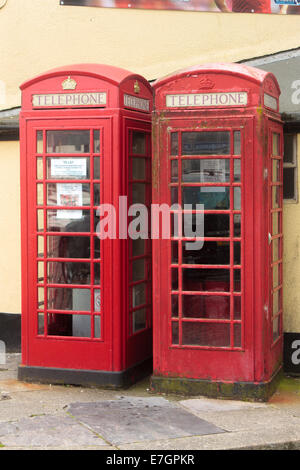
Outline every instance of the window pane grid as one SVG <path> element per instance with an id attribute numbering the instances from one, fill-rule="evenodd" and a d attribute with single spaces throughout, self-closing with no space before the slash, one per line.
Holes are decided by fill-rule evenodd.
<path id="1" fill-rule="evenodd" d="M 276 344 L 282 335 L 282 272 L 283 266 L 282 261 L 282 222 L 283 176 L 283 167 L 285 163 L 282 166 L 281 135 L 273 132 L 272 137 L 273 142 L 270 162 L 269 181 L 270 207 L 269 224 L 270 244 L 269 246 L 270 260 L 269 266 L 271 283 L 270 298 L 271 320 L 270 326 L 271 330 L 272 345 Z"/>
<path id="2" fill-rule="evenodd" d="M 151 327 L 151 320 L 150 316 L 151 308 L 151 287 L 150 283 L 151 251 L 151 246 L 148 239 L 141 239 L 133 240 L 129 238 L 128 248 L 129 258 L 129 277 L 128 282 L 129 302 L 128 306 L 129 316 L 129 335 L 131 336 L 144 331 Z M 141 130 L 128 129 L 128 136 L 129 155 L 128 166 L 128 185 L 129 205 L 136 203 L 143 204 L 149 209 L 151 198 L 151 158 L 150 135 Z"/>
<path id="3" fill-rule="evenodd" d="M 38 300 L 37 304 L 44 307 L 37 310 L 38 317 L 37 328 L 37 334 L 45 336 L 72 336 L 72 340 L 83 336 L 87 340 L 101 340 L 101 325 L 102 313 L 100 296 L 101 288 L 100 282 L 101 262 L 95 251 L 94 231 L 96 220 L 94 212 L 94 191 L 93 183 L 100 183 L 100 179 L 93 179 L 94 173 L 94 157 L 98 158 L 102 152 L 99 139 L 94 144 L 94 134 L 100 136 L 100 130 L 84 130 L 85 137 L 89 142 L 90 152 L 80 151 L 80 148 L 76 153 L 64 152 L 46 152 L 46 131 L 43 129 L 43 152 L 41 152 L 41 142 L 37 151 L 37 179 L 36 204 L 40 217 L 36 224 L 38 237 L 37 244 L 37 270 L 37 284 L 43 292 L 43 300 Z M 48 219 L 51 209 L 57 211 L 72 211 L 73 215 L 78 211 L 87 211 L 90 221 L 89 227 L 82 232 L 60 231 L 56 233 L 48 229 Z M 63 177 L 49 179 L 46 174 L 47 158 L 52 156 L 59 161 L 65 157 L 70 160 L 70 156 L 77 165 L 84 156 L 88 170 L 88 177 L 72 179 Z M 51 201 L 47 201 L 48 185 L 65 185 L 63 189 L 68 189 L 73 184 L 78 184 L 83 191 L 85 183 L 90 185 L 85 188 L 89 194 L 89 199 L 83 204 L 77 204 L 66 208 L 66 204 L 51 205 Z M 50 257 L 48 250 L 54 245 L 47 242 L 49 236 L 58 242 L 64 237 L 69 237 L 65 240 L 71 241 L 72 235 L 77 237 L 77 240 L 89 240 L 89 253 L 88 257 L 79 258 L 77 253 L 76 258 L 63 256 Z M 83 284 L 82 279 L 78 282 L 73 280 L 63 283 L 63 277 L 56 282 L 54 266 L 58 266 L 63 270 L 67 265 L 80 272 L 83 263 L 88 269 L 88 275 Z M 63 292 L 68 295 L 68 305 L 57 301 L 57 295 Z M 85 297 L 83 305 L 80 305 L 82 293 Z M 66 131 L 75 136 L 79 131 Z M 84 309 L 84 302 L 90 306 Z M 63 324 L 69 328 L 60 329 Z M 64 305 L 64 309 L 55 308 Z M 41 141 L 41 133 L 37 136 Z M 81 233 L 86 237 L 80 238 Z M 55 289 L 58 294 L 53 295 Z M 72 322 L 66 321 L 67 317 Z"/>
<path id="4" fill-rule="evenodd" d="M 215 209 L 205 208 L 201 211 L 191 210 L 177 211 L 172 209 L 172 214 L 181 214 L 183 220 L 184 213 L 196 214 L 198 213 L 209 214 L 216 217 L 228 214 L 230 220 L 228 236 L 204 236 L 196 239 L 206 242 L 226 243 L 229 250 L 225 265 L 221 262 L 210 263 L 209 259 L 204 263 L 194 261 L 190 264 L 184 261 L 182 248 L 185 241 L 193 241 L 193 237 L 184 237 L 181 229 L 182 221 L 179 216 L 178 226 L 179 230 L 178 234 L 171 237 L 172 242 L 177 244 L 176 260 L 171 258 L 170 272 L 171 284 L 170 300 L 176 298 L 176 313 L 169 314 L 170 340 L 172 347 L 207 348 L 216 347 L 241 350 L 243 346 L 243 311 L 242 307 L 243 301 L 239 302 L 240 308 L 239 319 L 235 313 L 235 299 L 243 299 L 242 283 L 243 279 L 242 268 L 244 262 L 242 241 L 243 227 L 242 221 L 239 236 L 235 236 L 235 214 L 241 216 L 243 212 L 243 204 L 241 190 L 243 184 L 240 163 L 236 166 L 234 162 L 241 162 L 241 152 L 238 141 L 240 136 L 235 136 L 235 149 L 231 132 L 230 136 L 230 148 L 226 155 L 195 155 L 183 156 L 181 148 L 182 132 L 178 131 L 178 143 L 175 153 L 171 152 L 169 181 L 171 188 L 179 188 L 178 195 L 178 204 L 182 207 L 183 200 L 181 188 L 208 188 L 219 190 L 228 188 L 230 201 L 227 209 Z M 197 174 L 189 176 L 189 182 L 183 180 L 182 173 L 187 167 L 185 161 L 197 161 L 196 165 L 201 168 L 199 161 L 210 162 L 207 167 L 225 169 L 229 160 L 229 180 L 199 182 Z M 193 281 L 193 274 L 201 271 L 206 270 L 206 275 L 212 274 L 211 287 L 205 287 L 205 276 L 201 286 L 200 278 Z M 195 310 L 189 318 L 185 318 L 183 310 L 183 299 L 190 298 L 190 309 Z M 200 326 L 198 341 L 191 329 L 187 330 L 186 325 L 193 327 L 193 323 Z M 188 271 L 192 276 L 191 280 L 194 284 L 191 290 L 187 288 L 185 279 Z M 201 311 L 196 314 L 197 308 L 204 311 L 204 306 L 209 313 L 207 319 Z M 176 173 L 172 170 L 171 162 L 178 162 L 176 166 Z M 217 272 L 221 274 L 220 280 L 213 280 Z M 216 319 L 210 315 L 214 312 L 222 316 Z M 221 318 L 226 310 L 228 319 Z M 226 174 L 219 173 L 221 178 L 227 178 Z M 201 332 L 201 324 L 206 328 Z M 221 278 L 226 272 L 225 281 Z M 205 333 L 210 340 L 204 338 Z M 208 171 L 208 180 L 210 175 Z"/>

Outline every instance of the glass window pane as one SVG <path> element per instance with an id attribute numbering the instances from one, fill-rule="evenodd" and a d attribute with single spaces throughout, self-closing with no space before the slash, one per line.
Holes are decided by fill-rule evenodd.
<path id="1" fill-rule="evenodd" d="M 205 296 L 204 301 L 205 317 L 213 319 L 230 319 L 230 296 Z"/>
<path id="2" fill-rule="evenodd" d="M 272 258 L 273 262 L 278 261 L 280 258 L 280 240 L 281 239 L 277 238 L 272 241 Z"/>
<path id="3" fill-rule="evenodd" d="M 205 241 L 201 249 L 194 250 L 190 249 L 186 249 L 186 242 L 182 242 L 182 264 L 199 264 L 203 265 L 207 264 L 228 265 L 230 262 L 230 242 L 211 242 Z"/>
<path id="4" fill-rule="evenodd" d="M 179 224 L 181 219 L 181 215 L 177 213 L 171 213 L 170 221 L 171 225 L 171 236 L 176 237 L 180 236 L 179 235 Z"/>
<path id="5" fill-rule="evenodd" d="M 241 188 L 239 187 L 235 187 L 234 190 L 234 210 L 241 210 Z"/>
<path id="6" fill-rule="evenodd" d="M 171 272 L 172 278 L 172 290 L 178 290 L 178 269 L 176 268 L 172 268 Z"/>
<path id="7" fill-rule="evenodd" d="M 183 290 L 188 291 L 217 291 L 226 292 L 230 290 L 230 277 L 228 269 L 203 269 L 193 268 L 195 269 L 184 268 L 182 271 Z"/>
<path id="8" fill-rule="evenodd" d="M 178 160 L 171 160 L 171 182 L 178 182 Z"/>
<path id="9" fill-rule="evenodd" d="M 100 259 L 100 240 L 96 235 L 94 238 L 94 258 L 96 259 Z"/>
<path id="10" fill-rule="evenodd" d="M 145 180 L 146 176 L 146 160 L 143 158 L 133 158 L 131 159 L 132 165 L 132 179 L 135 180 Z"/>
<path id="11" fill-rule="evenodd" d="M 241 318 L 241 297 L 239 296 L 234 296 L 234 319 L 236 320 L 240 320 Z"/>
<path id="12" fill-rule="evenodd" d="M 280 206 L 280 187 L 278 186 L 272 186 L 272 207 L 273 209 L 281 207 Z"/>
<path id="13" fill-rule="evenodd" d="M 90 149 L 90 130 L 56 130 L 54 131 L 47 131 L 47 153 L 89 153 Z"/>
<path id="14" fill-rule="evenodd" d="M 272 155 L 275 156 L 279 156 L 280 154 L 280 135 L 276 133 L 273 133 L 272 136 Z"/>
<path id="15" fill-rule="evenodd" d="M 72 315 L 66 314 L 53 314 L 51 313 L 47 315 L 47 325 L 48 335 L 63 336 L 72 336 Z"/>
<path id="16" fill-rule="evenodd" d="M 237 323 L 235 324 L 234 325 L 234 347 L 241 347 L 241 324 Z"/>
<path id="17" fill-rule="evenodd" d="M 101 316 L 99 315 L 94 315 L 94 338 L 101 338 Z"/>
<path id="18" fill-rule="evenodd" d="M 230 346 L 230 325 L 225 323 L 210 323 L 182 322 L 182 344 L 185 345 L 213 346 L 218 347 L 226 347 Z"/>
<path id="19" fill-rule="evenodd" d="M 179 327 L 178 322 L 173 321 L 172 324 L 172 344 L 177 345 L 179 344 Z"/>
<path id="20" fill-rule="evenodd" d="M 48 314 L 48 335 L 62 336 L 83 337 L 91 337 L 91 319 L 90 315 L 84 315 L 56 314 Z"/>
<path id="21" fill-rule="evenodd" d="M 283 198 L 286 199 L 294 199 L 296 198 L 295 187 L 295 173 L 296 169 L 294 168 L 283 168 Z M 278 199 L 276 202 L 278 208 Z M 274 188 L 273 189 L 275 192 Z"/>
<path id="22" fill-rule="evenodd" d="M 44 201 L 43 194 L 43 184 L 37 184 L 37 205 L 43 205 L 43 199 Z"/>
<path id="23" fill-rule="evenodd" d="M 95 285 L 99 285 L 100 283 L 100 275 L 101 267 L 100 263 L 94 263 L 94 283 Z"/>
<path id="24" fill-rule="evenodd" d="M 63 180 L 72 179 L 85 179 L 89 178 L 90 172 L 90 163 L 89 158 L 61 158 L 47 157 L 47 179 L 65 179 Z"/>
<path id="25" fill-rule="evenodd" d="M 131 185 L 132 193 L 132 204 L 140 203 L 141 204 L 145 204 L 146 200 L 146 188 L 145 184 L 141 183 L 134 183 Z"/>
<path id="26" fill-rule="evenodd" d="M 241 135 L 240 131 L 234 131 L 234 155 L 240 155 L 241 153 Z"/>
<path id="27" fill-rule="evenodd" d="M 279 286 L 281 281 L 280 277 L 280 270 L 281 264 L 277 264 L 273 266 L 273 289 L 274 289 Z"/>
<path id="28" fill-rule="evenodd" d="M 44 283 L 44 262 L 38 262 L 37 265 L 37 282 L 41 284 Z"/>
<path id="29" fill-rule="evenodd" d="M 47 231 L 81 232 L 90 232 L 90 215 L 89 211 L 81 210 L 62 209 L 60 210 L 47 210 Z"/>
<path id="30" fill-rule="evenodd" d="M 237 292 L 241 292 L 241 270 L 239 269 L 235 269 L 234 272 L 234 291 Z"/>
<path id="31" fill-rule="evenodd" d="M 44 229 L 44 211 L 39 209 L 38 211 L 37 209 L 37 230 L 39 231 L 43 231 Z"/>
<path id="32" fill-rule="evenodd" d="M 205 300 L 204 296 L 198 295 L 183 295 L 182 298 L 182 316 L 185 318 L 205 318 Z"/>
<path id="33" fill-rule="evenodd" d="M 38 257 L 44 257 L 44 237 L 42 236 L 38 236 L 37 239 L 37 249 Z"/>
<path id="34" fill-rule="evenodd" d="M 146 271 L 145 267 L 146 263 L 146 260 L 144 259 L 139 259 L 132 261 L 132 280 L 133 282 L 145 279 Z"/>
<path id="35" fill-rule="evenodd" d="M 178 295 L 172 295 L 171 298 L 171 311 L 172 317 L 178 317 Z"/>
<path id="36" fill-rule="evenodd" d="M 94 289 L 94 311 L 96 312 L 100 312 L 101 308 L 101 293 L 100 289 Z"/>
<path id="37" fill-rule="evenodd" d="M 72 207 L 90 205 L 90 184 L 72 183 L 47 183 L 47 204 L 50 206 L 58 205 L 61 206 L 67 206 Z"/>
<path id="38" fill-rule="evenodd" d="M 44 313 L 38 313 L 38 326 L 37 324 L 38 330 L 38 335 L 44 335 Z"/>
<path id="39" fill-rule="evenodd" d="M 93 185 L 94 191 L 94 206 L 96 206 L 100 204 L 100 184 L 95 184 Z M 86 196 L 86 201 L 88 201 L 88 199 Z M 89 203 L 91 202 L 87 202 L 87 206 Z M 88 196 L 87 192 L 85 195 Z"/>
<path id="40" fill-rule="evenodd" d="M 47 282 L 51 284 L 90 284 L 90 263 L 61 262 L 48 262 L 47 271 Z"/>
<path id="41" fill-rule="evenodd" d="M 37 308 L 39 309 L 43 309 L 44 307 L 44 289 L 43 287 L 39 287 L 37 290 L 38 295 L 37 302 L 38 303 Z"/>
<path id="42" fill-rule="evenodd" d="M 133 312 L 132 313 L 132 333 L 134 333 L 141 330 L 146 328 L 146 312 L 147 312 L 145 308 L 137 310 Z"/>
<path id="43" fill-rule="evenodd" d="M 276 235 L 280 233 L 280 222 L 279 224 L 281 214 L 277 212 L 272 214 L 272 235 Z"/>
<path id="44" fill-rule="evenodd" d="M 228 210 L 230 207 L 230 192 L 228 187 L 215 187 L 212 186 L 208 187 L 186 187 L 182 188 L 182 200 L 183 204 L 187 204 L 192 205 L 191 209 L 196 210 L 196 204 L 203 204 L 205 210 Z"/>
<path id="45" fill-rule="evenodd" d="M 145 240 L 140 238 L 139 238 L 135 240 L 131 240 L 132 252 L 132 257 L 139 256 L 145 254 Z"/>
<path id="46" fill-rule="evenodd" d="M 234 159 L 234 182 L 241 182 L 241 160 L 239 159 Z"/>
<path id="47" fill-rule="evenodd" d="M 56 287 L 54 288 L 48 288 L 48 308 L 51 309 L 65 310 L 86 311 L 90 311 L 91 307 L 91 296 L 90 289 L 68 288 L 61 288 Z"/>
<path id="48" fill-rule="evenodd" d="M 100 153 L 100 130 L 94 130 L 93 132 L 94 148 L 94 153 Z"/>
<path id="49" fill-rule="evenodd" d="M 172 133 L 171 134 L 171 155 L 178 155 L 178 132 L 174 132 Z"/>
<path id="50" fill-rule="evenodd" d="M 280 172 L 280 160 L 272 159 L 272 182 L 280 182 L 281 177 Z"/>
<path id="51" fill-rule="evenodd" d="M 171 244 L 171 251 L 172 249 L 171 258 L 171 262 L 175 264 L 179 263 L 178 262 L 178 242 L 174 241 L 172 241 Z"/>
<path id="52" fill-rule="evenodd" d="M 39 180 L 43 179 L 43 159 L 41 158 L 37 158 L 37 162 L 36 160 L 37 166 L 36 170 L 37 174 L 37 179 Z"/>
<path id="53" fill-rule="evenodd" d="M 40 154 L 43 153 L 43 131 L 37 131 L 37 139 L 36 152 Z"/>
<path id="54" fill-rule="evenodd" d="M 94 179 L 100 179 L 100 157 L 95 157 L 94 160 Z M 87 173 L 87 179 L 89 176 L 89 167 Z"/>
<path id="55" fill-rule="evenodd" d="M 90 238 L 86 236 L 47 236 L 47 256 L 51 258 L 90 258 Z"/>
<path id="56" fill-rule="evenodd" d="M 146 134 L 142 132 L 134 131 L 132 133 L 132 153 L 135 154 L 146 155 Z"/>
<path id="57" fill-rule="evenodd" d="M 75 314 L 77 315 L 71 315 L 72 317 L 72 336 L 75 337 L 91 337 L 91 316 L 89 315 L 81 315 Z"/>
<path id="58" fill-rule="evenodd" d="M 225 155 L 230 154 L 230 132 L 213 131 L 209 132 L 207 130 L 202 132 L 182 132 L 182 155 Z"/>
<path id="59" fill-rule="evenodd" d="M 225 214 L 204 214 L 204 237 L 229 237 L 229 215 Z"/>
<path id="60" fill-rule="evenodd" d="M 273 341 L 275 341 L 280 335 L 280 315 L 273 320 Z"/>
<path id="61" fill-rule="evenodd" d="M 240 237 L 241 235 L 241 214 L 234 214 L 234 236 L 236 237 Z"/>
<path id="62" fill-rule="evenodd" d="M 273 308 L 272 315 L 274 316 L 278 314 L 281 308 L 281 303 L 280 298 L 281 292 L 282 291 L 278 290 L 277 291 L 273 293 Z"/>
<path id="63" fill-rule="evenodd" d="M 230 182 L 230 163 L 229 159 L 190 159 L 188 160 L 182 160 L 182 182 L 188 182 L 203 183 L 207 182 L 211 183 L 215 183 Z"/>
<path id="64" fill-rule="evenodd" d="M 241 246 L 240 242 L 234 242 L 234 264 L 236 265 L 240 265 L 241 263 Z"/>
<path id="65" fill-rule="evenodd" d="M 132 287 L 132 308 L 133 308 L 137 307 L 146 303 L 146 283 L 141 283 L 143 284 L 138 284 Z"/>
<path id="66" fill-rule="evenodd" d="M 173 204 L 177 204 L 178 202 L 178 187 L 171 187 L 171 205 Z"/>

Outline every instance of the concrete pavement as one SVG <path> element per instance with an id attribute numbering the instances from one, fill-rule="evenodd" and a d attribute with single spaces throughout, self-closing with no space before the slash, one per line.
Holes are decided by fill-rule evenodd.
<path id="1" fill-rule="evenodd" d="M 197 450 L 254 449 L 300 449 L 300 378 L 284 377 L 280 384 L 279 389 L 268 403 L 253 403 L 198 397 L 188 398 L 154 394 L 149 392 L 149 378 L 126 390 L 116 391 L 91 388 L 23 383 L 17 380 L 17 368 L 21 359 L 20 354 L 6 354 L 6 364 L 0 365 L 0 450 L 24 449 L 45 450 L 73 449 L 117 451 L 122 450 L 132 451 L 147 450 L 153 451 L 172 450 L 192 451 Z"/>

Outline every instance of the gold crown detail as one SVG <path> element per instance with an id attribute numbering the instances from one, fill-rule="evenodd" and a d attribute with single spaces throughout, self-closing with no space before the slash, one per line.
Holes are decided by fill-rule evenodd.
<path id="1" fill-rule="evenodd" d="M 140 87 L 138 82 L 136 81 L 135 80 L 134 87 L 134 92 L 137 94 L 141 93 L 140 92 Z"/>
<path id="2" fill-rule="evenodd" d="M 62 89 L 65 90 L 74 90 L 76 88 L 77 84 L 77 82 L 69 76 L 69 77 L 62 82 Z"/>

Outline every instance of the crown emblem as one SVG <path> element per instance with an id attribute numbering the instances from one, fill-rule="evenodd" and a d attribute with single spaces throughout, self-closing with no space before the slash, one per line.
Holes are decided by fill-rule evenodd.
<path id="1" fill-rule="evenodd" d="M 204 77 L 199 80 L 199 88 L 204 89 L 210 89 L 214 88 L 215 84 L 214 82 L 206 77 Z"/>
<path id="2" fill-rule="evenodd" d="M 138 82 L 136 81 L 135 80 L 134 87 L 134 92 L 137 94 L 141 93 L 140 92 L 140 87 Z"/>
<path id="3" fill-rule="evenodd" d="M 62 82 L 62 89 L 65 90 L 74 90 L 76 88 L 77 84 L 77 82 L 69 76 L 69 77 Z"/>

